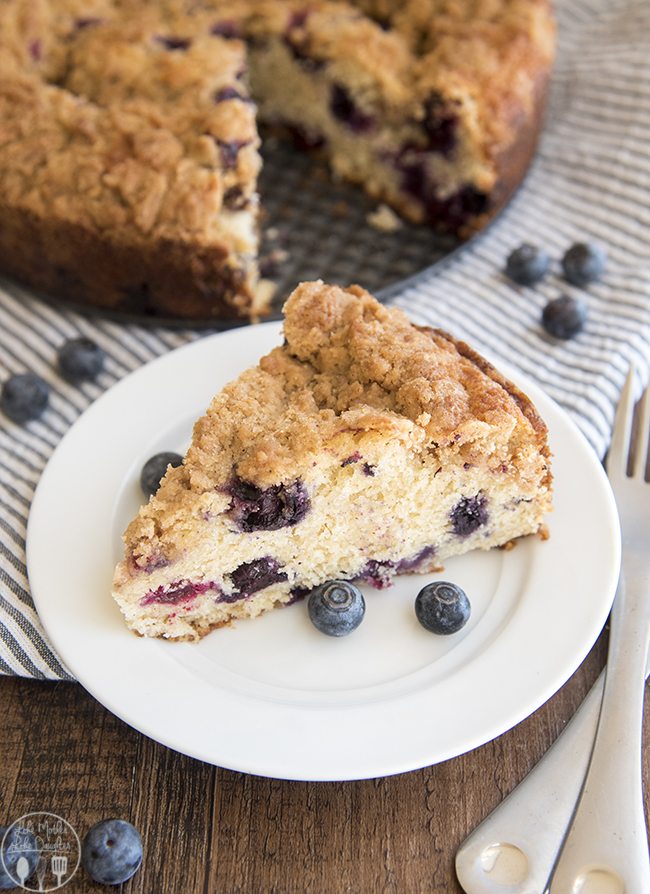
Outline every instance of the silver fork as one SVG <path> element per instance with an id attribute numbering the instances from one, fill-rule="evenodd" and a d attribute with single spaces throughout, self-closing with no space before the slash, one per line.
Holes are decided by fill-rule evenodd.
<path id="1" fill-rule="evenodd" d="M 642 397 L 632 478 L 626 476 L 633 415 L 633 374 L 630 370 L 619 406 L 607 465 L 623 524 L 623 572 L 627 580 L 627 590 L 620 584 L 611 615 L 608 665 L 567 728 L 523 782 L 465 839 L 456 856 L 457 876 L 467 894 L 576 894 L 648 894 L 650 890 L 650 867 L 643 805 L 640 754 L 642 713 L 650 614 L 650 487 L 644 481 L 650 427 L 650 388 Z M 604 674 L 605 691 L 599 716 Z"/>
<path id="2" fill-rule="evenodd" d="M 650 890 L 650 864 L 643 801 L 641 762 L 642 726 L 645 674 L 650 628 L 650 485 L 645 481 L 650 431 L 650 388 L 646 388 L 641 401 L 637 433 L 632 451 L 632 475 L 627 474 L 633 419 L 633 374 L 630 370 L 619 409 L 607 463 L 607 470 L 616 498 L 622 529 L 622 582 L 612 610 L 605 684 L 598 727 L 588 771 L 572 823 L 561 850 L 548 887 L 551 894 L 594 889 L 609 894 L 648 894 Z"/>

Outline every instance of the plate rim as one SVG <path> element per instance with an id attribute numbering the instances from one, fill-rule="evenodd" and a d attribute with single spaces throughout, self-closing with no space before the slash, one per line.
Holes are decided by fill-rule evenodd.
<path id="1" fill-rule="evenodd" d="M 533 392 L 532 399 L 536 405 L 541 398 L 569 431 L 585 456 L 591 457 L 590 467 L 601 486 L 601 495 L 609 513 L 603 523 L 614 535 L 613 550 L 614 556 L 598 612 L 592 620 L 589 636 L 582 641 L 572 660 L 564 663 L 562 672 L 544 686 L 539 687 L 534 698 L 511 715 L 505 727 L 502 721 L 496 721 L 453 753 L 432 754 L 422 762 L 422 757 L 369 761 L 367 771 L 357 769 L 347 773 L 339 769 L 320 772 L 314 770 L 293 772 L 286 765 L 273 768 L 261 761 L 256 764 L 249 759 L 242 762 L 220 760 L 218 754 L 206 752 L 205 747 L 194 747 L 177 734 L 165 734 L 143 718 L 133 718 L 132 712 L 106 690 L 106 681 L 77 663 L 78 655 L 69 656 L 51 616 L 35 561 L 34 544 L 38 545 L 41 504 L 46 498 L 50 477 L 78 432 L 103 413 L 105 402 L 120 402 L 122 394 L 131 390 L 136 376 L 144 381 L 165 364 L 175 367 L 187 353 L 207 350 L 215 340 L 236 338 L 251 342 L 263 353 L 275 343 L 270 340 L 280 333 L 280 323 L 266 322 L 254 327 L 246 327 L 208 335 L 173 350 L 130 373 L 99 397 L 75 422 L 64 436 L 52 455 L 37 485 L 28 519 L 26 546 L 28 575 L 37 612 L 53 645 L 82 685 L 102 704 L 136 730 L 184 754 L 237 771 L 278 778 L 316 781 L 373 778 L 404 772 L 445 760 L 485 743 L 511 728 L 540 707 L 563 685 L 584 659 L 606 619 L 615 591 L 620 560 L 620 533 L 614 499 L 605 473 L 592 449 L 569 415 L 536 384 L 504 363 L 498 363 L 498 368 L 526 392 Z M 148 643 L 159 641 L 138 640 L 143 656 Z M 132 635 L 124 626 L 122 635 Z M 233 372 L 231 378 L 238 374 L 238 367 Z"/>

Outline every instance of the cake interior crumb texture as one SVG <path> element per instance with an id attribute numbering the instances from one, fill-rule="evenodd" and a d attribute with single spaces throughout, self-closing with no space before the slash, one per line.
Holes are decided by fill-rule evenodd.
<path id="1" fill-rule="evenodd" d="M 267 0 L 0 0 L 0 270 L 52 295 L 80 304 L 145 315 L 189 318 L 256 319 L 268 308 L 270 290 L 258 271 L 260 200 L 258 193 L 260 126 L 288 136 L 327 158 L 334 176 L 358 183 L 369 195 L 407 220 L 464 236 L 479 229 L 502 207 L 522 179 L 535 148 L 554 49 L 554 24 L 548 0 L 355 0 L 351 2 Z"/>
<path id="2" fill-rule="evenodd" d="M 181 467 L 169 469 L 158 490 L 125 532 L 125 555 L 115 571 L 114 594 L 129 627 L 141 635 L 192 640 L 236 619 L 254 617 L 271 608 L 292 603 L 328 579 L 357 579 L 383 589 L 397 573 L 434 571 L 450 556 L 512 543 L 515 538 L 540 532 L 551 505 L 551 470 L 546 428 L 528 398 L 466 345 L 443 332 L 414 326 L 401 311 L 384 307 L 360 287 L 343 288 L 312 282 L 300 284 L 285 304 L 284 342 L 215 396 L 205 415 L 196 422 L 190 447 Z"/>

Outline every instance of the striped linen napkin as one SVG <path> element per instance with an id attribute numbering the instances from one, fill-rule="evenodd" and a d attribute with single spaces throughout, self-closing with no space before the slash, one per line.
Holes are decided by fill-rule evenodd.
<path id="1" fill-rule="evenodd" d="M 635 362 L 645 382 L 650 375 L 650 4 L 647 0 L 563 0 L 557 3 L 560 45 L 545 133 L 532 171 L 510 206 L 484 234 L 442 270 L 406 288 L 394 301 L 417 321 L 446 328 L 498 361 L 502 360 L 527 374 L 568 411 L 601 457 L 607 448 L 615 405 L 629 364 Z M 51 383 L 51 406 L 44 418 L 23 429 L 0 417 L 0 672 L 44 679 L 71 679 L 71 675 L 47 641 L 30 597 L 25 562 L 25 531 L 32 494 L 49 456 L 74 420 L 106 388 L 146 362 L 197 337 L 197 333 L 123 325 L 49 307 L 16 286 L 0 288 L 0 377 L 31 369 Z M 66 339 L 83 335 L 93 339 L 107 352 L 107 366 L 96 383 L 70 387 L 52 372 L 57 347 Z M 573 242 L 594 240 L 607 248 L 609 259 L 606 277 L 583 292 L 564 283 L 559 275 L 559 259 Z M 544 335 L 539 322 L 543 305 L 563 292 L 585 299 L 589 315 L 587 328 L 572 342 L 557 342 Z M 533 289 L 514 287 L 501 274 L 507 254 L 525 240 L 544 247 L 555 260 L 554 273 Z"/>

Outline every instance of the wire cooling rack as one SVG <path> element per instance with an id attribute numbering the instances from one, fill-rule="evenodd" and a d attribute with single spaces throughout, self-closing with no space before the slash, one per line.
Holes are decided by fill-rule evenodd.
<path id="1" fill-rule="evenodd" d="M 263 230 L 262 267 L 272 266 L 267 275 L 277 283 L 276 300 L 281 303 L 297 282 L 319 278 L 339 284 L 357 283 L 379 295 L 397 290 L 401 282 L 447 258 L 461 244 L 456 237 L 436 233 L 428 227 L 417 227 L 398 221 L 399 228 L 389 233 L 378 229 L 368 221 L 377 209 L 377 203 L 365 195 L 360 187 L 333 180 L 326 166 L 288 144 L 272 139 L 263 146 L 264 164 L 260 181 L 261 200 L 264 211 Z"/>

